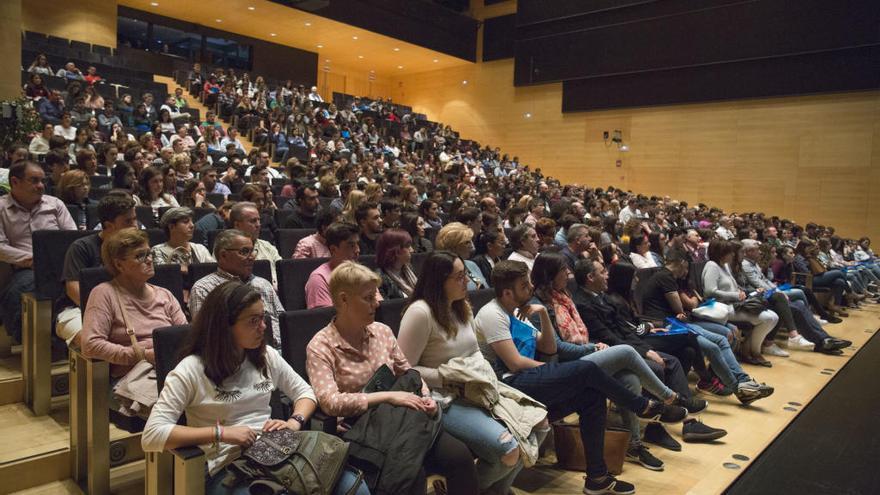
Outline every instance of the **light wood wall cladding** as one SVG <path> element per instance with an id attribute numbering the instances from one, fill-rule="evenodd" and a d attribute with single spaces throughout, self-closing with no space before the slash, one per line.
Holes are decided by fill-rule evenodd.
<path id="1" fill-rule="evenodd" d="M 0 66 L 3 70 L 0 76 L 0 99 L 13 99 L 21 96 L 21 81 L 19 73 L 21 62 L 21 38 L 20 31 L 22 12 L 20 1 L 14 1 L 0 2 L 0 58 L 3 62 Z"/>
<path id="2" fill-rule="evenodd" d="M 514 88 L 512 59 L 405 76 L 393 84 L 393 99 L 412 105 L 415 111 L 426 113 L 430 119 L 448 123 L 468 138 L 499 147 L 564 182 L 603 186 L 612 185 L 647 194 L 667 195 L 694 203 L 701 202 L 734 211 L 759 211 L 791 218 L 799 222 L 814 221 L 835 226 L 842 235 L 880 237 L 880 97 L 879 91 L 620 110 L 572 114 L 561 114 L 561 84 Z M 620 129 L 631 151 L 623 153 L 603 142 L 602 132 Z"/>
<path id="3" fill-rule="evenodd" d="M 370 72 L 360 68 L 354 68 L 339 64 L 327 63 L 319 58 L 317 79 L 319 92 L 326 101 L 332 101 L 332 92 L 337 92 L 351 95 L 375 98 L 381 97 L 386 98 L 392 96 L 391 83 L 390 79 L 377 75 L 370 81 Z M 325 71 L 325 67 L 330 69 Z"/>
<path id="4" fill-rule="evenodd" d="M 117 3 L 113 0 L 20 0 L 22 8 L 22 29 L 104 46 L 117 47 Z M 18 0 L 3 0 L 7 1 L 20 1 Z"/>

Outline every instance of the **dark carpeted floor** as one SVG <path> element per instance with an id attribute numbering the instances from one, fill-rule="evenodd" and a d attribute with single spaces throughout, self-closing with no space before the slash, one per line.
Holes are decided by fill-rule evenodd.
<path id="1" fill-rule="evenodd" d="M 725 493 L 730 495 L 787 494 L 807 495 L 812 494 L 834 495 L 838 494 L 867 495 L 880 494 L 880 338 L 876 333 L 785 430 L 751 465 Z"/>

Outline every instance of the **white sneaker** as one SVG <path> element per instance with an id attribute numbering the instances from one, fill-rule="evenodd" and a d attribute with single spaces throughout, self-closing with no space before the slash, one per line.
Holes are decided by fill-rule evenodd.
<path id="1" fill-rule="evenodd" d="M 768 346 L 764 346 L 762 349 L 762 353 L 767 355 L 779 357 L 789 357 L 790 355 L 789 353 L 783 350 L 777 345 L 774 343 Z"/>
<path id="2" fill-rule="evenodd" d="M 829 322 L 826 320 L 819 318 L 817 318 L 817 319 L 821 326 L 825 326 L 828 325 Z"/>
<path id="3" fill-rule="evenodd" d="M 787 342 L 787 347 L 791 350 L 793 349 L 806 350 L 814 348 L 815 345 L 811 342 L 805 339 L 802 335 L 798 335 L 797 337 L 789 338 Z"/>

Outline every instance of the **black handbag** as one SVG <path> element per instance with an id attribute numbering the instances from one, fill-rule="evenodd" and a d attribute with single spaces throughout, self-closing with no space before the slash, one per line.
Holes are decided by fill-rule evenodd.
<path id="1" fill-rule="evenodd" d="M 745 300 L 733 304 L 735 310 L 746 312 L 752 314 L 757 315 L 770 307 L 767 301 L 763 296 L 763 294 L 756 294 L 746 298 Z"/>

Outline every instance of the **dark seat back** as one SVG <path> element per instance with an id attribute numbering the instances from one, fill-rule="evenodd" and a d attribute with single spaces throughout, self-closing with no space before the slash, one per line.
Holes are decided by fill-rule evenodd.
<path id="1" fill-rule="evenodd" d="M 315 233 L 316 229 L 286 229 L 282 228 L 277 230 L 277 241 L 279 252 L 282 258 L 291 258 L 296 247 L 299 241 L 304 238 Z"/>
<path id="2" fill-rule="evenodd" d="M 194 263 L 189 265 L 188 269 L 190 282 L 193 284 L 202 278 L 216 271 L 218 266 L 216 262 L 210 262 L 206 263 Z M 255 260 L 253 270 L 253 274 L 267 280 L 271 281 L 271 262 L 268 260 Z"/>
<path id="3" fill-rule="evenodd" d="M 182 308 L 186 307 L 183 300 L 183 280 L 179 265 L 175 264 L 166 264 L 164 265 L 154 265 L 155 274 L 148 282 L 152 284 L 169 290 L 176 299 Z M 90 293 L 94 288 L 100 284 L 111 280 L 111 276 L 103 266 L 96 268 L 86 268 L 81 271 L 80 280 L 80 291 L 81 307 L 86 308 Z"/>
<path id="4" fill-rule="evenodd" d="M 60 297 L 64 292 L 64 285 L 61 280 L 62 272 L 66 253 L 73 242 L 82 237 L 95 234 L 91 231 L 69 230 L 40 230 L 32 232 L 33 256 L 33 265 L 35 288 L 36 295 L 41 298 L 54 299 Z"/>
<path id="5" fill-rule="evenodd" d="M 691 288 L 702 297 L 704 297 L 704 287 L 702 278 L 702 274 L 707 263 L 708 262 L 698 262 L 694 263 L 691 263 L 689 267 L 688 280 Z"/>
<path id="6" fill-rule="evenodd" d="M 157 228 L 148 228 L 146 231 L 148 235 L 149 240 L 149 244 L 151 247 L 167 242 L 167 236 L 164 230 Z"/>
<path id="7" fill-rule="evenodd" d="M 326 307 L 309 310 L 287 311 L 280 315 L 281 352 L 283 357 L 299 375 L 308 381 L 308 376 L 306 372 L 306 347 L 315 334 L 329 324 L 336 312 L 334 307 Z"/>
<path id="8" fill-rule="evenodd" d="M 395 336 L 398 334 L 402 318 L 403 308 L 408 304 L 408 298 L 403 298 L 397 299 L 386 300 L 381 302 L 375 316 L 376 321 L 379 321 L 390 327 Z"/>
<path id="9" fill-rule="evenodd" d="M 158 389 L 160 393 L 164 385 L 165 378 L 176 366 L 180 360 L 179 352 L 187 335 L 191 330 L 190 324 L 157 328 L 153 330 L 153 348 L 155 352 L 155 366 Z"/>
<path id="10" fill-rule="evenodd" d="M 135 210 L 137 219 L 146 229 L 155 228 L 159 228 L 159 221 L 158 210 L 154 212 L 153 208 L 150 206 L 136 206 Z"/>
<path id="11" fill-rule="evenodd" d="M 306 302 L 305 285 L 312 272 L 318 267 L 329 260 L 328 258 L 308 258 L 304 259 L 285 259 L 277 262 L 276 271 L 278 278 L 278 284 L 282 305 L 288 310 L 295 310 L 306 309 Z"/>
<path id="12" fill-rule="evenodd" d="M 495 290 L 490 288 L 488 289 L 484 289 L 468 291 L 468 296 L 475 316 L 483 306 L 495 298 Z"/>
<path id="13" fill-rule="evenodd" d="M 426 252 L 424 253 L 413 253 L 412 255 L 410 264 L 412 265 L 413 270 L 418 278 L 421 274 L 422 268 L 426 259 L 432 253 Z"/>

